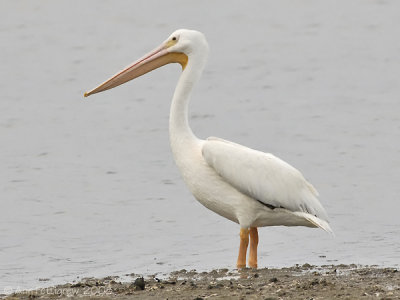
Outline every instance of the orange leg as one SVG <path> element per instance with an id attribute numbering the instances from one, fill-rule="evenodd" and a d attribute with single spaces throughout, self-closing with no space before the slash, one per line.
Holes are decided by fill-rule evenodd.
<path id="1" fill-rule="evenodd" d="M 247 267 L 246 266 L 246 256 L 249 240 L 249 229 L 245 228 L 241 228 L 240 231 L 240 242 L 239 253 L 237 261 L 237 267 L 238 269 Z"/>
<path id="2" fill-rule="evenodd" d="M 258 232 L 257 227 L 251 227 L 249 231 L 250 237 L 250 242 L 249 259 L 248 263 L 250 268 L 257 268 L 257 256 L 258 236 Z"/>

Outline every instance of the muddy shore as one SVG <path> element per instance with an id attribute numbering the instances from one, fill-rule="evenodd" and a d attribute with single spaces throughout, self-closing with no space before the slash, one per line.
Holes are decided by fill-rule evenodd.
<path id="1" fill-rule="evenodd" d="M 117 277 L 107 277 L 102 279 L 86 278 L 80 281 L 43 289 L 22 292 L 2 297 L 9 300 L 14 299 L 62 299 L 76 297 L 83 299 L 200 299 L 338 299 L 400 299 L 400 271 L 392 268 L 383 268 L 347 265 L 312 266 L 306 263 L 305 265 L 278 269 L 244 269 L 239 271 L 225 269 L 199 273 L 195 271 L 180 270 L 172 273 L 167 277 L 161 279 L 154 275 L 145 278 L 134 274 L 127 276 L 128 280 Z"/>

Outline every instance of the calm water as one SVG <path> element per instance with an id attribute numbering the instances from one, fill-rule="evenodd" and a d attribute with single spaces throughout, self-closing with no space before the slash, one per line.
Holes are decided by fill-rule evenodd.
<path id="1" fill-rule="evenodd" d="M 262 1 L 250 3 L 226 1 L 177 1 L 160 2 L 152 1 L 34 1 L 3 1 L 0 10 L 0 38 L 2 42 L 0 77 L 0 292 L 55 284 L 87 276 L 161 273 L 183 268 L 202 270 L 234 266 L 238 247 L 238 226 L 210 212 L 194 200 L 183 183 L 170 153 L 167 126 L 170 100 L 179 74 L 179 66 L 170 65 L 112 91 L 83 100 L 82 94 L 160 43 L 175 29 L 183 27 L 198 29 L 205 33 L 211 46 L 210 61 L 191 102 L 191 126 L 199 137 L 218 136 L 261 150 L 273 153 L 299 168 L 318 189 L 336 235 L 335 239 L 320 230 L 304 228 L 265 228 L 260 230 L 259 265 L 280 267 L 300 263 L 324 264 L 351 263 L 399 267 L 400 257 L 400 103 L 400 60 L 399 19 L 400 1 Z"/>

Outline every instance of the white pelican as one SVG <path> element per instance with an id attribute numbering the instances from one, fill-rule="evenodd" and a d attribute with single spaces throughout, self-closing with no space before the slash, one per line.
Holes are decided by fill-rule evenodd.
<path id="1" fill-rule="evenodd" d="M 174 32 L 158 47 L 84 95 L 86 97 L 115 87 L 169 63 L 180 63 L 183 69 L 173 96 L 170 112 L 169 127 L 170 143 L 175 161 L 187 186 L 198 201 L 212 211 L 240 225 L 240 242 L 237 268 L 246 268 L 246 256 L 249 240 L 250 244 L 248 266 L 257 269 L 258 227 L 279 225 L 317 227 L 321 228 L 328 232 L 333 233 L 327 221 L 327 214 L 317 198 L 318 194 L 312 185 L 308 183 L 299 171 L 287 163 L 271 154 L 261 152 L 212 136 L 203 141 L 194 135 L 188 123 L 188 103 L 194 86 L 200 78 L 207 59 L 209 48 L 204 35 L 197 31 L 181 29 Z"/>

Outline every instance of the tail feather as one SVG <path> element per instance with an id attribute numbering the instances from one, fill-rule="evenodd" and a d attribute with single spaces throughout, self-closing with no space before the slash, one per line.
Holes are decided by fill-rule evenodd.
<path id="1" fill-rule="evenodd" d="M 335 235 L 328 222 L 319 218 L 308 213 L 300 212 L 295 212 L 293 213 L 304 218 L 315 226 L 320 228 L 329 233 L 333 235 Z"/>

